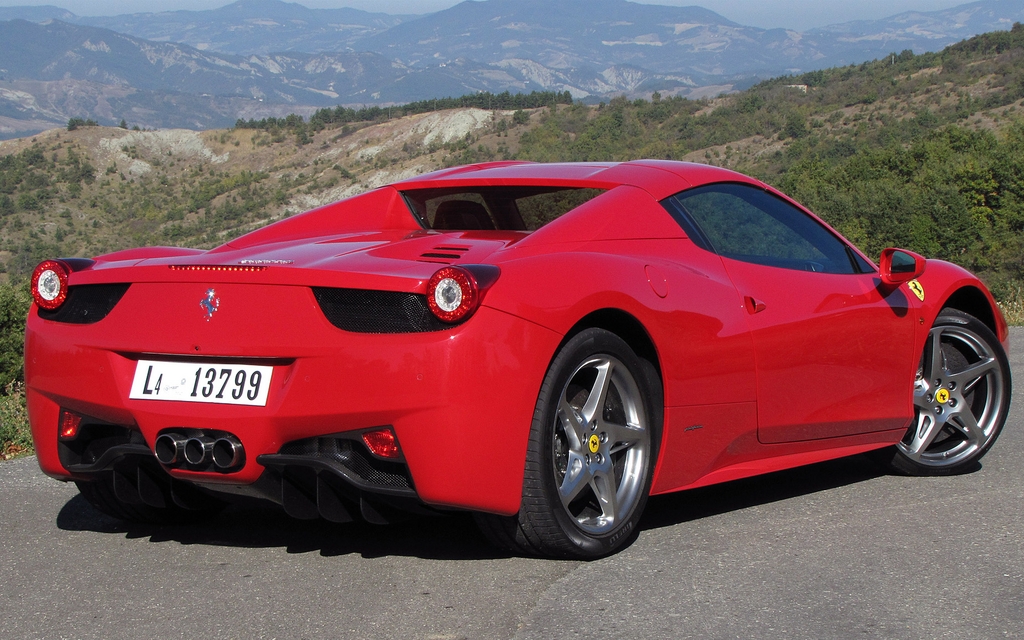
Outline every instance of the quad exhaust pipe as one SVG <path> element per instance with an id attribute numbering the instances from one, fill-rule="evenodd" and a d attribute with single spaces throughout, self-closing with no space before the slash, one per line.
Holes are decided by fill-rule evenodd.
<path id="1" fill-rule="evenodd" d="M 191 435 L 182 433 L 171 432 L 159 435 L 154 445 L 154 454 L 160 463 L 167 466 L 207 467 L 211 466 L 220 471 L 233 471 L 244 465 L 245 457 L 244 448 L 240 440 L 235 435 L 224 433 L 215 437 L 198 431 Z"/>
<path id="2" fill-rule="evenodd" d="M 179 434 L 167 433 L 157 437 L 154 447 L 154 452 L 157 459 L 160 463 L 168 466 L 178 464 L 184 460 L 184 449 L 187 439 Z"/>
<path id="3" fill-rule="evenodd" d="M 229 434 L 214 441 L 211 455 L 215 466 L 224 470 L 232 469 L 241 466 L 244 462 L 244 449 L 242 443 L 234 436 Z"/>
<path id="4" fill-rule="evenodd" d="M 189 464 L 196 466 L 200 465 L 208 461 L 212 454 L 213 444 L 214 440 L 206 436 L 190 437 L 185 441 L 184 452 L 185 461 Z"/>

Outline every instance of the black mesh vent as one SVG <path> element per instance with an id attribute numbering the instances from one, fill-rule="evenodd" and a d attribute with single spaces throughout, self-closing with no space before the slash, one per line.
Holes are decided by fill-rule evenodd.
<path id="1" fill-rule="evenodd" d="M 363 333 L 405 333 L 439 331 L 452 326 L 439 320 L 430 312 L 424 295 L 400 292 L 314 287 L 313 292 L 324 314 L 334 326 L 347 331 Z"/>
<path id="2" fill-rule="evenodd" d="M 40 308 L 38 312 L 40 318 L 58 322 L 78 324 L 90 324 L 98 322 L 107 316 L 129 288 L 130 284 L 98 284 L 96 285 L 81 285 L 69 287 L 67 299 L 62 306 L 53 311 L 45 310 Z"/>
<path id="3" fill-rule="evenodd" d="M 64 440 L 58 439 L 58 456 L 62 464 L 66 467 L 77 465 L 93 465 L 110 449 L 119 445 L 134 444 L 146 446 L 145 440 L 140 432 L 121 426 L 98 423 L 90 423 L 92 418 L 84 417 L 75 438 L 71 440 Z"/>
<path id="4" fill-rule="evenodd" d="M 343 438 L 322 437 L 306 439 L 285 444 L 280 450 L 279 454 L 322 458 L 336 461 L 353 472 L 360 478 L 372 485 L 395 488 L 411 488 L 411 484 L 404 464 L 377 459 L 367 452 L 360 442 Z"/>

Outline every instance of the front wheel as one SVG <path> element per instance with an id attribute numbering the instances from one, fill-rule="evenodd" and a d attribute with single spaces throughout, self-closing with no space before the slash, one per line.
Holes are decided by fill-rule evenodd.
<path id="1" fill-rule="evenodd" d="M 634 533 L 648 496 L 657 450 L 662 410 L 661 380 L 652 364 L 639 358 L 621 338 L 602 329 L 588 329 L 571 338 L 553 360 L 539 394 L 530 435 L 520 513 L 516 517 L 477 516 L 481 528 L 493 541 L 519 552 L 561 557 L 594 558 L 614 552 L 624 545 Z"/>
<path id="2" fill-rule="evenodd" d="M 915 420 L 902 440 L 886 459 L 893 470 L 910 475 L 950 475 L 967 471 L 974 467 L 995 442 L 1007 417 L 1011 393 L 1010 371 L 1006 355 L 997 338 L 986 325 L 971 315 L 947 308 L 939 314 L 928 337 L 914 385 Z"/>

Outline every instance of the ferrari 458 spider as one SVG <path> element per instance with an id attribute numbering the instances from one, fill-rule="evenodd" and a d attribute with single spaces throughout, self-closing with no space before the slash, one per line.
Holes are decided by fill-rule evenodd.
<path id="1" fill-rule="evenodd" d="M 40 466 L 54 478 L 74 481 L 91 505 L 120 519 L 167 521 L 207 514 L 235 493 L 267 498 L 297 518 L 383 523 L 409 512 L 472 511 L 488 538 L 519 553 L 590 558 L 616 551 L 632 537 L 648 497 L 874 450 L 899 473 L 948 475 L 971 469 L 994 443 L 1006 418 L 1011 394 L 1006 323 L 984 284 L 957 266 L 897 249 L 885 249 L 876 264 L 810 212 L 764 183 L 718 167 L 663 161 L 625 163 L 551 164 L 500 162 L 442 170 L 387 186 L 267 226 L 208 251 L 153 246 L 96 257 L 46 260 L 34 272 L 24 355 L 29 412 Z"/>

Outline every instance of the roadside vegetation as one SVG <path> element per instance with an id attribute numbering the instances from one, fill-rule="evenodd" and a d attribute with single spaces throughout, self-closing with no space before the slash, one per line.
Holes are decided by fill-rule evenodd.
<path id="1" fill-rule="evenodd" d="M 932 54 L 894 53 L 881 60 L 765 81 L 743 92 L 699 101 L 653 94 L 649 99 L 616 98 L 594 106 L 573 101 L 568 93 L 480 94 L 387 107 L 322 109 L 311 116 L 241 120 L 230 130 L 201 132 L 142 132 L 98 127 L 74 118 L 66 129 L 0 145 L 0 458 L 29 451 L 22 386 L 21 352 L 28 297 L 25 281 L 33 266 L 45 257 L 99 254 L 132 246 L 164 244 L 210 248 L 256 227 L 403 176 L 469 162 L 516 159 L 541 161 L 624 160 L 646 157 L 706 162 L 754 175 L 797 198 L 873 256 L 886 246 L 900 246 L 965 266 L 987 281 L 1012 324 L 1024 322 L 1024 27 L 1017 24 L 1009 31 L 984 34 Z M 448 137 L 412 131 L 425 122 L 440 123 L 448 109 L 486 109 L 488 122 Z"/>
<path id="2" fill-rule="evenodd" d="M 29 432 L 23 387 L 23 373 L 22 352 L 26 314 L 29 308 L 30 298 L 27 287 L 23 285 L 15 286 L 5 283 L 0 285 L 0 461 L 31 452 L 31 437 Z"/>

